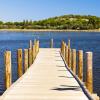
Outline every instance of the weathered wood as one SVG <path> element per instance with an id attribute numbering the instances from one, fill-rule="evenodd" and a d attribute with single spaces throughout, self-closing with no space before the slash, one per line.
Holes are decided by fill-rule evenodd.
<path id="1" fill-rule="evenodd" d="M 38 53 L 39 51 L 40 43 L 38 39 Z"/>
<path id="2" fill-rule="evenodd" d="M 68 46 L 66 44 L 65 53 L 65 60 L 68 65 Z"/>
<path id="3" fill-rule="evenodd" d="M 37 54 L 37 47 L 38 49 L 37 40 L 35 46 L 36 56 Z"/>
<path id="4" fill-rule="evenodd" d="M 68 48 L 70 48 L 70 40 L 68 40 Z"/>
<path id="5" fill-rule="evenodd" d="M 35 58 L 37 54 L 37 41 L 34 40 L 34 44 L 35 52 Z"/>
<path id="6" fill-rule="evenodd" d="M 71 54 L 71 48 L 68 48 L 68 67 L 71 68 L 71 57 L 72 59 Z"/>
<path id="7" fill-rule="evenodd" d="M 64 41 L 62 41 L 62 56 L 64 56 Z"/>
<path id="8" fill-rule="evenodd" d="M 36 56 L 35 51 L 35 46 L 33 44 L 33 51 L 32 49 L 33 59 L 32 57 L 33 61 L 34 63 L 35 58 L 35 54 Z"/>
<path id="9" fill-rule="evenodd" d="M 87 67 L 86 76 L 86 86 L 90 93 L 93 93 L 93 64 L 92 60 L 93 60 L 92 56 L 93 56 L 92 52 L 86 52 L 86 69 Z"/>
<path id="10" fill-rule="evenodd" d="M 62 55 L 62 49 L 63 41 L 61 41 L 61 46 L 60 51 Z"/>
<path id="11" fill-rule="evenodd" d="M 51 39 L 50 42 L 50 48 L 53 48 L 53 39 Z"/>
<path id="12" fill-rule="evenodd" d="M 39 40 L 37 40 L 36 45 L 36 52 L 38 55 L 39 49 Z"/>
<path id="13" fill-rule="evenodd" d="M 18 49 L 18 59 L 17 57 L 18 61 L 18 77 L 20 77 L 24 74 L 23 73 L 22 65 L 23 67 L 22 62 L 22 49 Z"/>
<path id="14" fill-rule="evenodd" d="M 72 49 L 72 70 L 75 75 L 76 73 L 76 49 Z"/>
<path id="15" fill-rule="evenodd" d="M 81 81 L 83 81 L 83 50 L 79 50 L 78 53 L 78 76 Z"/>
<path id="16" fill-rule="evenodd" d="M 36 42 L 36 39 L 34 39 L 34 46 Z"/>
<path id="17" fill-rule="evenodd" d="M 63 48 L 63 56 L 65 60 L 65 55 L 66 43 L 64 41 Z"/>
<path id="18" fill-rule="evenodd" d="M 8 89 L 11 85 L 12 81 L 12 77 L 11 64 L 11 51 L 6 51 L 4 55 L 4 59 L 5 63 L 4 61 L 5 67 L 5 88 Z"/>
<path id="19" fill-rule="evenodd" d="M 32 50 L 33 49 L 29 48 L 29 68 L 31 66 L 33 62 L 32 61 L 32 57 L 33 53 L 32 55 Z"/>
<path id="20" fill-rule="evenodd" d="M 28 68 L 28 49 L 24 49 L 24 72 L 26 72 Z"/>
<path id="21" fill-rule="evenodd" d="M 32 40 L 30 40 L 30 48 L 32 48 Z"/>

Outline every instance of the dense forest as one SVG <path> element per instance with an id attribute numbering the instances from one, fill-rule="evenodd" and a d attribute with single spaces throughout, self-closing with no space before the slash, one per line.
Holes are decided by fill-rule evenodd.
<path id="1" fill-rule="evenodd" d="M 46 19 L 44 20 L 35 21 L 29 20 L 31 21 L 27 20 L 23 20 L 22 22 L 4 22 L 0 21 L 0 29 L 62 29 L 60 30 L 65 29 L 69 29 L 82 30 L 95 29 L 99 29 L 100 27 L 100 17 L 93 16 L 87 15 L 89 16 L 74 15 L 66 15 L 62 16 L 56 17 Z"/>

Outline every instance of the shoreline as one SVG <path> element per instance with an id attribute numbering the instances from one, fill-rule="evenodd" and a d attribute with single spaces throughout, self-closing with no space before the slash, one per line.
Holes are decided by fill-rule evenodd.
<path id="1" fill-rule="evenodd" d="M 0 32 L 4 31 L 13 32 L 100 32 L 100 29 L 96 30 L 98 29 L 92 30 L 61 30 L 47 29 L 0 29 Z"/>

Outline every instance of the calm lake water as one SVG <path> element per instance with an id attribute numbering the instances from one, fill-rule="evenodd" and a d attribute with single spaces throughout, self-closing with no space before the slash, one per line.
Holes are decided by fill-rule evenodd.
<path id="1" fill-rule="evenodd" d="M 89 32 L 91 33 L 85 32 L 0 32 L 0 94 L 1 94 L 5 91 L 4 84 L 4 53 L 7 49 L 8 50 L 12 51 L 12 70 L 13 82 L 17 80 L 17 58 L 16 60 L 17 50 L 18 48 L 22 48 L 24 49 L 29 47 L 29 40 L 39 39 L 40 41 L 40 47 L 45 47 L 45 48 L 49 47 L 49 42 L 52 37 L 54 40 L 54 47 L 60 47 L 60 44 L 62 39 L 66 41 L 67 42 L 69 38 L 71 41 L 71 46 L 72 48 L 76 48 L 77 50 L 81 49 L 85 51 L 92 51 L 93 53 L 93 59 L 94 57 L 93 64 L 93 71 L 94 77 L 93 75 L 94 83 L 94 92 L 98 93 L 99 97 L 100 95 L 100 32 Z"/>

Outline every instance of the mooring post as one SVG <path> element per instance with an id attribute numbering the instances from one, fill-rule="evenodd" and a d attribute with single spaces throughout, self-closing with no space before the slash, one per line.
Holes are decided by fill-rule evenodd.
<path id="1" fill-rule="evenodd" d="M 23 75 L 22 64 L 22 49 L 18 49 L 18 77 L 21 77 Z"/>
<path id="2" fill-rule="evenodd" d="M 65 60 L 68 65 L 68 46 L 66 44 L 65 53 Z"/>
<path id="3" fill-rule="evenodd" d="M 81 81 L 83 81 L 83 50 L 79 50 L 78 53 L 78 76 Z"/>
<path id="4" fill-rule="evenodd" d="M 32 50 L 33 49 L 29 48 L 29 68 L 32 64 L 32 57 L 33 53 L 32 55 Z"/>
<path id="5" fill-rule="evenodd" d="M 50 48 L 53 48 L 53 37 L 50 41 Z"/>
<path id="6" fill-rule="evenodd" d="M 37 54 L 39 51 L 39 40 L 37 40 Z"/>
<path id="7" fill-rule="evenodd" d="M 38 53 L 39 51 L 39 44 L 40 46 L 39 42 L 40 43 L 38 39 Z"/>
<path id="8" fill-rule="evenodd" d="M 70 40 L 68 40 L 68 48 L 70 48 Z"/>
<path id="9" fill-rule="evenodd" d="M 11 51 L 7 51 L 4 53 L 4 57 L 5 71 L 5 88 L 7 89 L 11 86 L 12 82 L 12 77 L 11 64 Z"/>
<path id="10" fill-rule="evenodd" d="M 61 41 L 61 46 L 60 51 L 62 55 L 62 47 L 63 43 L 62 42 L 64 41 Z"/>
<path id="11" fill-rule="evenodd" d="M 35 38 L 34 40 L 34 44 L 35 44 L 37 40 Z"/>
<path id="12" fill-rule="evenodd" d="M 63 57 L 65 61 L 65 55 L 66 43 L 64 41 L 64 45 L 63 48 L 64 46 L 63 53 Z"/>
<path id="13" fill-rule="evenodd" d="M 71 48 L 68 48 L 68 67 L 71 68 L 71 61 L 72 63 L 71 58 L 72 58 L 71 55 Z"/>
<path id="14" fill-rule="evenodd" d="M 62 41 L 62 57 L 64 54 L 64 41 Z"/>
<path id="15" fill-rule="evenodd" d="M 38 42 L 36 40 L 36 57 L 37 55 L 38 50 L 37 52 L 38 49 Z"/>
<path id="16" fill-rule="evenodd" d="M 28 49 L 24 49 L 24 72 L 26 72 L 28 68 Z"/>
<path id="17" fill-rule="evenodd" d="M 72 49 L 72 70 L 75 75 L 76 73 L 76 49 Z"/>
<path id="18" fill-rule="evenodd" d="M 35 46 L 33 44 L 32 53 L 33 57 L 32 55 L 33 59 L 32 57 L 34 63 L 35 58 Z"/>
<path id="19" fill-rule="evenodd" d="M 28 48 L 32 48 L 32 40 L 30 40 L 30 47 Z"/>
<path id="20" fill-rule="evenodd" d="M 92 60 L 93 60 L 92 56 L 93 56 L 92 52 L 86 52 L 86 69 L 87 67 L 86 76 L 86 86 L 90 93 L 93 93 L 93 65 Z"/>
<path id="21" fill-rule="evenodd" d="M 35 38 L 34 40 L 34 44 L 35 56 L 36 58 L 36 44 L 37 40 Z"/>

